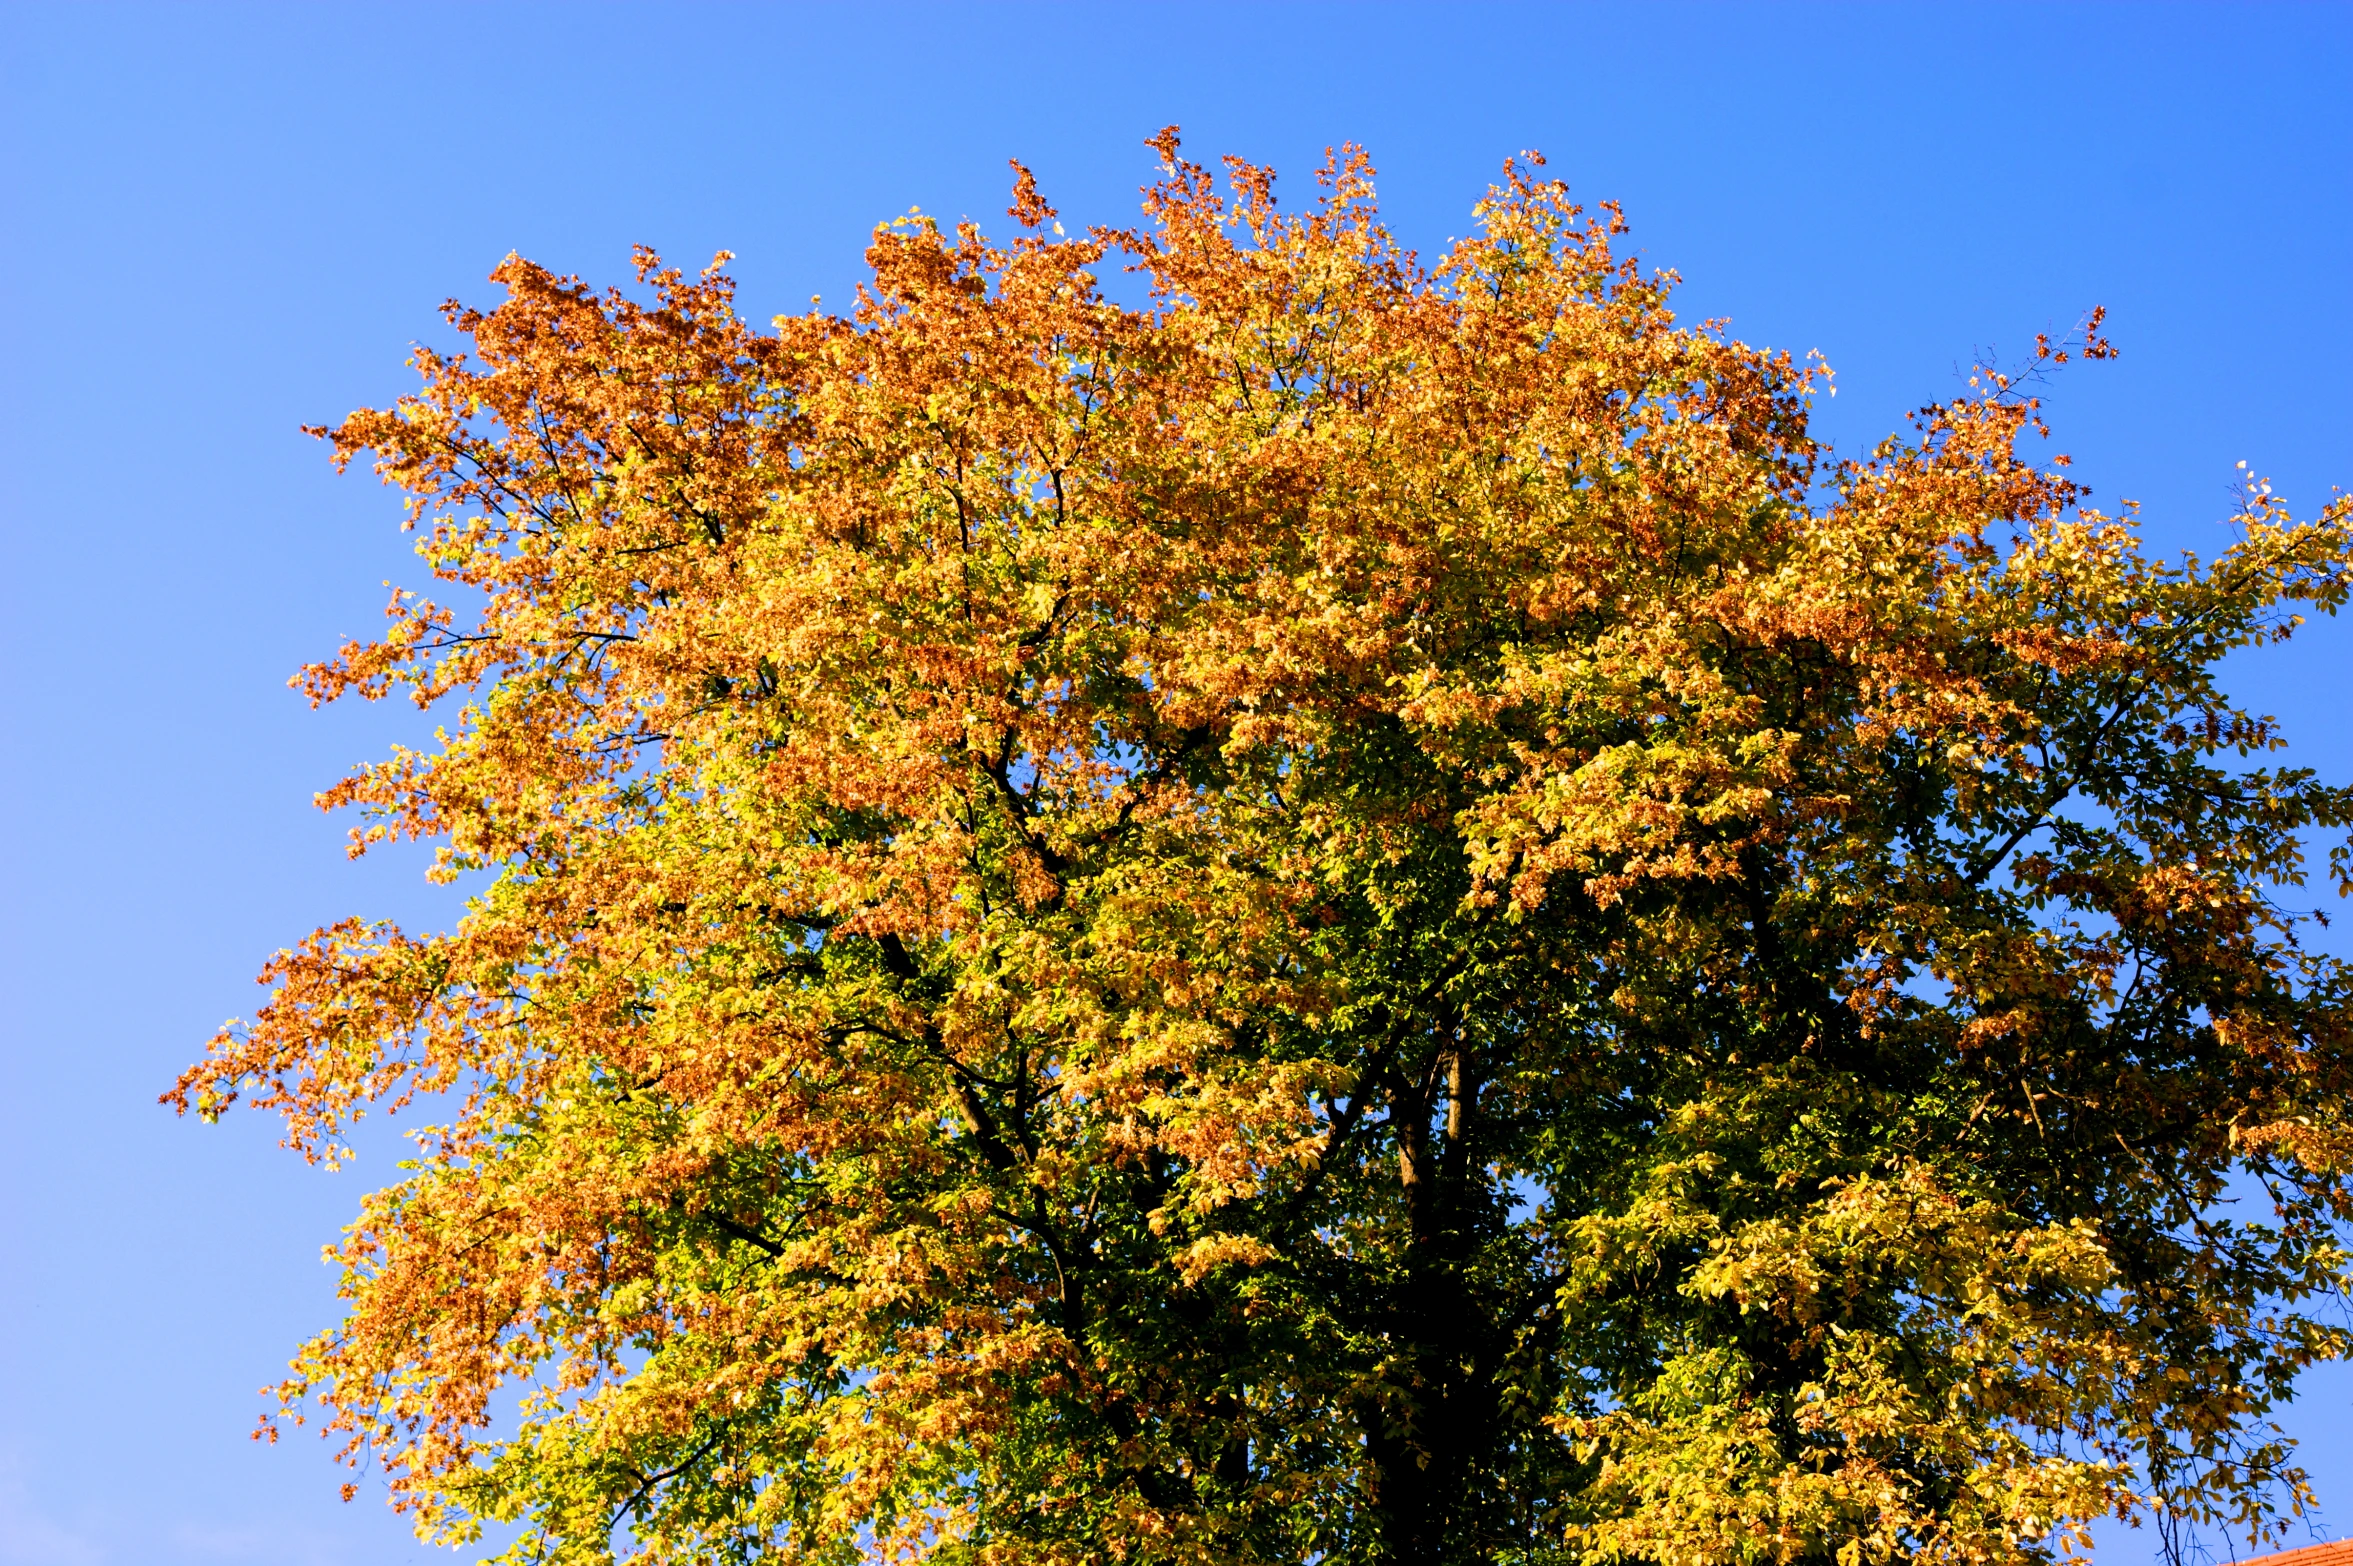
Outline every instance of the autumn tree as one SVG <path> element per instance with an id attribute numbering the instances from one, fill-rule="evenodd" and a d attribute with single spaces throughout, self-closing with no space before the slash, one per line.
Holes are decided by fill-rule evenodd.
<path id="1" fill-rule="evenodd" d="M 333 924 L 269 964 L 270 999 L 168 1095 L 210 1117 L 241 1097 L 283 1114 L 292 1146 L 331 1162 L 364 1109 L 444 1106 L 341 1244 L 347 1314 L 303 1350 L 279 1395 L 377 1462 L 430 1538 L 519 1526 L 509 1561 L 1369 1562 L 2037 1562 L 2104 1512 L 2258 1529 L 2310 1499 L 2266 1413 L 2307 1363 L 2345 1354 L 2353 992 L 2290 906 L 2312 838 L 2353 820 L 2353 794 L 2271 760 L 2278 729 L 2217 688 L 2220 661 L 2340 605 L 2353 578 L 2353 505 L 2300 522 L 2257 483 L 2217 559 L 2160 559 L 2023 443 L 2041 428 L 2026 382 L 1994 373 L 1864 460 L 1836 460 L 1809 434 L 1810 369 L 1672 316 L 1670 282 L 1620 255 L 1617 211 L 1583 212 L 1523 159 L 1479 207 L 1480 230 L 1427 267 L 1382 229 L 1362 157 L 1335 160 L 1307 210 L 1278 209 L 1266 169 L 1186 163 L 1170 131 L 1139 228 L 1069 237 L 1021 172 L 1010 244 L 915 217 L 877 230 L 855 312 L 743 322 L 720 265 L 692 277 L 640 253 L 636 290 L 599 291 L 510 258 L 495 310 L 449 309 L 467 353 L 417 352 L 420 391 L 318 433 L 400 489 L 445 601 L 398 593 L 386 629 L 300 676 L 314 701 L 405 694 L 456 716 L 321 797 L 363 813 L 354 844 L 419 837 L 481 888 L 448 934 Z M 2096 324 L 2035 363 L 2106 353 Z"/>

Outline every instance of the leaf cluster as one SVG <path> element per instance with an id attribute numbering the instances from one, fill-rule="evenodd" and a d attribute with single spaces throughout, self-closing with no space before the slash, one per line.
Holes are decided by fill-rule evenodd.
<path id="1" fill-rule="evenodd" d="M 1069 237 L 1023 171 L 1008 245 L 915 216 L 877 230 L 856 310 L 745 324 L 720 264 L 691 277 L 641 252 L 637 291 L 599 291 L 510 257 L 495 310 L 449 309 L 466 354 L 417 353 L 418 392 L 318 433 L 398 487 L 445 597 L 396 594 L 385 630 L 301 675 L 314 700 L 401 694 L 458 708 L 435 744 L 357 771 L 322 799 L 491 882 L 445 935 L 346 921 L 279 955 L 269 1000 L 168 1095 L 210 1116 L 242 1097 L 283 1113 L 294 1147 L 331 1162 L 360 1114 L 435 1093 L 451 1110 L 337 1247 L 348 1306 L 279 1391 L 384 1468 L 430 1538 L 519 1523 L 511 1562 L 1807 1562 L 2044 1560 L 2109 1511 L 2263 1528 L 2309 1493 L 2263 1416 L 2307 1363 L 2344 1354 L 2353 996 L 2280 900 L 2353 794 L 2266 759 L 2281 737 L 2216 686 L 2219 660 L 2340 605 L 2353 578 L 2353 506 L 2302 523 L 2256 486 L 2220 559 L 2164 561 L 2019 448 L 2039 412 L 2009 381 L 1933 408 L 1866 462 L 1835 462 L 1807 432 L 1812 370 L 1672 315 L 1669 286 L 1612 248 L 1625 225 L 1515 161 L 1466 238 L 1427 268 L 1381 228 L 1362 155 L 1333 159 L 1308 210 L 1279 209 L 1269 170 L 1188 163 L 1168 131 L 1141 228 Z M 1142 305 L 1106 298 L 1105 265 L 1141 273 Z"/>

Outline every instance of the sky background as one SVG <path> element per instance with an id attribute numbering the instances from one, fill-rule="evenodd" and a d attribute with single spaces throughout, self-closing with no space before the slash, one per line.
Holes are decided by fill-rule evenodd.
<path id="1" fill-rule="evenodd" d="M 442 299 L 495 300 L 483 276 L 510 249 L 599 282 L 622 280 L 635 241 L 692 266 L 727 247 L 752 318 L 850 298 L 870 226 L 909 208 L 1006 227 L 1007 157 L 1030 162 L 1067 221 L 1129 222 L 1157 126 L 1181 123 L 1190 153 L 1273 163 L 1296 198 L 1329 143 L 1369 147 L 1392 225 L 1428 253 L 1457 233 L 1505 154 L 1536 146 L 1581 196 L 1623 201 L 1644 256 L 1683 274 L 1682 308 L 1753 342 L 1826 354 L 1838 377 L 1820 425 L 1850 452 L 1901 426 L 1906 409 L 1956 392 L 1980 351 L 2011 361 L 2104 303 L 2121 359 L 2068 371 L 2049 391 L 2057 440 L 2105 504 L 2132 496 L 2164 545 L 2218 551 L 2241 459 L 2309 514 L 2353 468 L 2353 7 L 1185 7 L 76 7 L 0 5 L 0 1229 L 0 1566 L 391 1563 L 431 1560 L 370 1486 L 348 1507 L 316 1442 L 250 1443 L 260 1387 L 336 1308 L 318 1253 L 398 1154 L 380 1135 L 354 1170 L 328 1177 L 278 1149 L 268 1121 L 177 1122 L 153 1101 L 221 1020 L 259 1000 L 250 977 L 273 949 L 346 912 L 438 925 L 451 903 L 400 853 L 350 865 L 310 793 L 422 725 L 408 708 L 309 711 L 284 683 L 296 665 L 378 625 L 386 578 L 418 579 L 390 496 L 359 475 L 338 479 L 299 428 L 400 394 L 411 341 L 444 341 Z M 2289 721 L 2297 759 L 2347 778 L 2348 627 L 2324 626 L 2292 648 L 2239 664 L 2239 690 Z M 2329 1538 L 2353 1534 L 2353 1375 L 2313 1375 L 2284 1422 L 2306 1440 Z M 2102 1560 L 2133 1566 L 2154 1554 L 2149 1534 L 2103 1534 Z"/>

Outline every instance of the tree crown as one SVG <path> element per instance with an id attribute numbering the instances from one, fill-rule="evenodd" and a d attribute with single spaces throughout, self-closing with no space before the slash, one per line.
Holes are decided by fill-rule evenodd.
<path id="1" fill-rule="evenodd" d="M 1336 1561 L 2032 1561 L 2109 1510 L 2256 1527 L 2309 1496 L 2263 1416 L 2303 1366 L 2349 1347 L 2322 1308 L 2348 1285 L 2348 976 L 2278 899 L 2305 879 L 2308 834 L 2353 822 L 2353 794 L 2266 759 L 2282 738 L 2217 687 L 2217 661 L 2340 605 L 2353 575 L 2353 506 L 2301 522 L 2256 484 L 2219 559 L 2162 560 L 2019 445 L 2040 417 L 2019 379 L 1991 374 L 1864 460 L 1836 460 L 1808 434 L 1809 367 L 1674 318 L 1669 293 L 1528 158 L 1478 207 L 1480 229 L 1427 268 L 1381 227 L 1361 154 L 1331 160 L 1309 210 L 1278 209 L 1271 172 L 1231 161 L 1223 193 L 1166 132 L 1143 227 L 1071 237 L 1022 171 L 1007 245 L 916 217 L 877 230 L 855 312 L 743 323 L 721 264 L 692 277 L 639 253 L 640 299 L 507 260 L 496 310 L 448 309 L 468 353 L 416 352 L 420 391 L 318 433 L 398 486 L 447 602 L 396 593 L 385 629 L 299 677 L 314 701 L 400 694 L 461 709 L 434 744 L 361 769 L 321 797 L 364 812 L 353 852 L 389 835 L 437 840 L 442 873 L 495 872 L 447 934 L 337 923 L 270 963 L 271 998 L 167 1095 L 210 1116 L 242 1096 L 283 1113 L 293 1146 L 332 1162 L 353 1119 L 429 1092 L 451 1107 L 339 1246 L 348 1314 L 304 1349 L 280 1395 L 375 1456 L 432 1537 L 520 1523 L 512 1560 Z M 1130 307 L 1097 283 L 1122 263 L 1152 290 Z"/>

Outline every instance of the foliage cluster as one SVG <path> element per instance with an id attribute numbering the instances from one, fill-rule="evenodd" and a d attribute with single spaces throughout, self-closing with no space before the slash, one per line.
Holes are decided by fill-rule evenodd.
<path id="1" fill-rule="evenodd" d="M 1277 209 L 1269 171 L 1231 162 L 1224 192 L 1166 133 L 1143 227 L 1069 237 L 1023 172 L 1008 246 L 916 217 L 877 230 L 856 311 L 744 323 L 720 265 L 693 277 L 639 255 L 640 298 L 506 261 L 496 310 L 449 309 L 468 354 L 417 353 L 418 393 L 320 432 L 401 488 L 449 604 L 401 592 L 383 634 L 305 672 L 308 693 L 462 705 L 435 745 L 357 771 L 323 800 L 491 880 L 448 934 L 342 922 L 271 963 L 272 998 L 169 1095 L 209 1115 L 249 1097 L 327 1161 L 363 1110 L 438 1093 L 453 1107 L 341 1243 L 348 1315 L 305 1349 L 281 1394 L 381 1461 L 431 1537 L 521 1523 L 511 1561 L 1359 1562 L 2036 1561 L 2110 1510 L 2258 1526 L 2304 1492 L 2262 1416 L 2307 1362 L 2344 1354 L 2353 992 L 2278 898 L 2304 881 L 2306 837 L 2353 820 L 2349 792 L 2268 760 L 2276 728 L 2217 689 L 2217 661 L 2340 604 L 2353 577 L 2353 507 L 2299 522 L 2257 484 L 2217 560 L 2160 560 L 2022 444 L 2040 420 L 2021 384 L 1993 374 L 1864 461 L 1834 461 L 1808 434 L 1814 371 L 1671 315 L 1670 286 L 1612 248 L 1624 226 L 1518 162 L 1478 208 L 1480 229 L 1426 268 L 1380 226 L 1362 157 L 1335 159 L 1307 211 Z M 1124 263 L 1151 286 L 1132 308 L 1097 283 Z"/>

